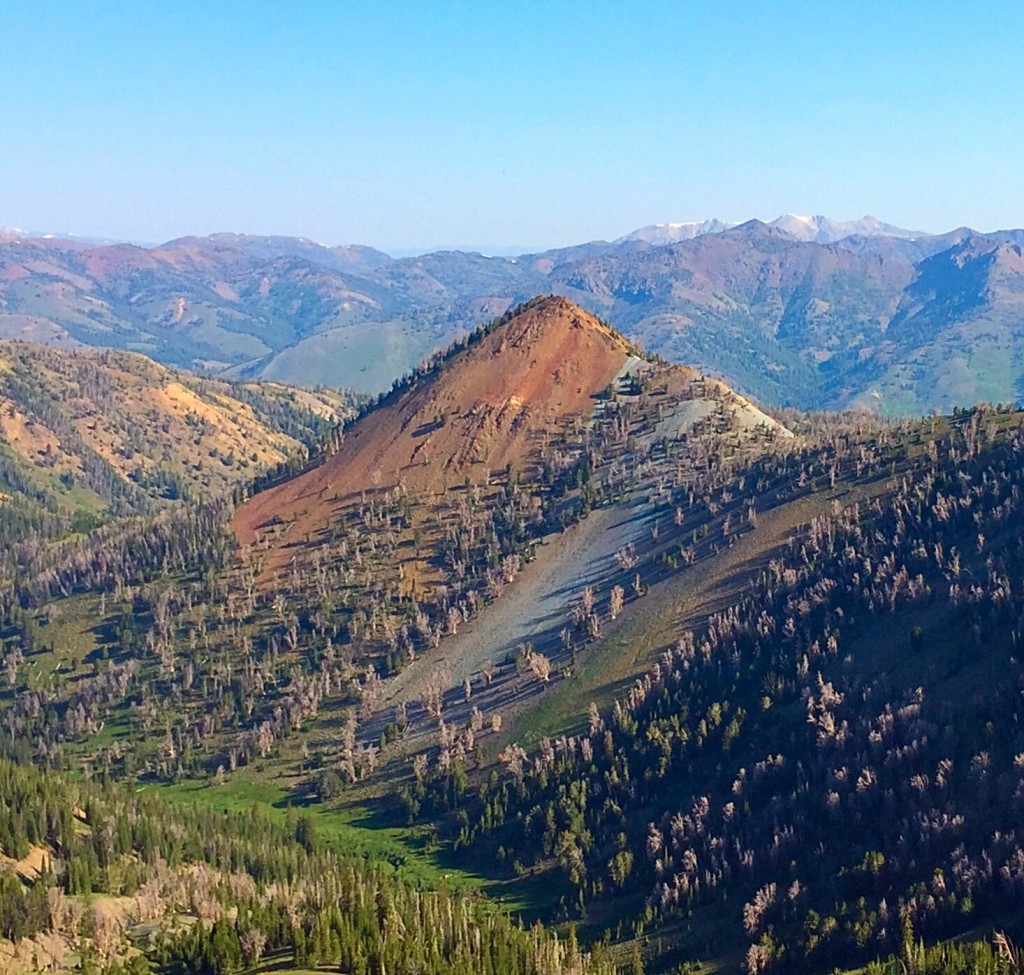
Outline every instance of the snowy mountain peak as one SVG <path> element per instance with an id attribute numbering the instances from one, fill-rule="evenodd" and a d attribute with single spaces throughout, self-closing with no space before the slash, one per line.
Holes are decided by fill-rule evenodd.
<path id="1" fill-rule="evenodd" d="M 831 243 L 853 235 L 872 237 L 887 236 L 909 239 L 926 235 L 922 232 L 906 230 L 883 222 L 871 216 L 851 221 L 837 221 L 822 215 L 802 215 L 786 213 L 769 222 L 767 226 L 778 229 L 799 240 L 821 243 Z M 650 225 L 636 230 L 618 239 L 614 243 L 645 242 L 654 246 L 668 245 L 707 234 L 721 233 L 741 225 L 713 218 L 701 221 L 677 222 Z"/>
<path id="2" fill-rule="evenodd" d="M 712 218 L 701 221 L 678 222 L 650 225 L 636 230 L 618 239 L 614 243 L 645 242 L 655 245 L 666 245 L 712 233 L 719 233 L 729 229 L 736 224 L 724 222 L 716 218 Z"/>
<path id="3" fill-rule="evenodd" d="M 874 237 L 887 236 L 902 238 L 912 238 L 923 235 L 919 232 L 906 230 L 883 222 L 872 216 L 865 216 L 859 220 L 849 221 L 836 221 L 821 215 L 807 216 L 791 214 L 784 214 L 770 222 L 770 226 L 779 228 L 801 240 L 822 243 L 831 243 L 853 235 Z"/>

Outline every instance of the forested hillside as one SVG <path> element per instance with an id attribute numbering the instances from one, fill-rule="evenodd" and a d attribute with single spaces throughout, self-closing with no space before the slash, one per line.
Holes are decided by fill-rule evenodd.
<path id="1" fill-rule="evenodd" d="M 630 361 L 628 346 L 590 317 L 557 300 L 528 308 L 419 379 L 345 432 L 336 454 L 300 477 L 257 495 L 233 515 L 242 549 L 227 525 L 232 509 L 227 499 L 179 507 L 147 520 L 113 525 L 44 553 L 26 553 L 0 592 L 0 631 L 6 639 L 7 727 L 13 737 L 28 737 L 48 765 L 63 766 L 82 759 L 93 769 L 164 777 L 230 772 L 263 760 L 283 741 L 306 729 L 340 726 L 344 731 L 316 736 L 315 763 L 357 779 L 376 768 L 378 743 L 365 740 L 383 716 L 387 679 L 441 658 L 443 641 L 500 600 L 543 541 L 658 477 L 653 466 L 634 477 L 618 464 L 624 447 L 635 457 L 657 451 L 660 471 L 729 452 L 758 451 L 775 432 L 774 422 L 717 384 L 674 366 L 608 381 Z M 511 378 L 523 395 L 512 405 L 500 384 L 487 382 L 495 352 L 506 340 L 526 343 Z M 538 356 L 553 332 L 555 353 L 563 340 L 592 343 L 590 367 Z M 565 383 L 555 400 L 544 386 L 528 397 L 529 377 L 546 376 L 549 368 L 565 369 Z M 569 648 L 538 647 L 533 667 L 559 664 Z M 687 448 L 659 449 L 663 431 L 684 429 Z M 577 381 L 598 398 L 599 416 L 592 427 L 578 410 L 595 408 Z M 409 718 L 397 717 L 386 744 L 394 744 Z M 493 649 L 480 663 L 511 670 Z M 410 702 L 414 718 L 422 703 Z"/>
<path id="2" fill-rule="evenodd" d="M 500 755 L 507 771 L 466 786 L 461 760 L 445 760 L 407 795 L 411 809 L 447 812 L 454 841 L 473 859 L 493 857 L 511 870 L 538 869 L 562 887 L 565 914 L 676 941 L 670 953 L 680 958 L 720 954 L 745 941 L 748 972 L 828 970 L 899 949 L 907 937 L 941 938 L 1016 915 L 1020 908 L 1024 837 L 1020 827 L 1023 675 L 1018 657 L 1024 616 L 1023 552 L 1018 532 L 1024 448 L 1020 414 L 977 411 L 943 422 L 881 432 L 866 442 L 835 421 L 802 450 L 738 467 L 697 505 L 717 533 L 745 507 L 743 484 L 754 486 L 759 510 L 823 494 L 808 525 L 762 549 L 733 598 L 720 600 L 699 627 L 658 648 L 649 667 L 606 708 L 592 706 L 585 728 L 545 739 L 535 752 L 509 744 Z"/>
<path id="3" fill-rule="evenodd" d="M 386 401 L 337 440 L 338 455 L 295 481 L 318 484 L 294 513 L 285 508 L 254 520 L 268 542 L 238 553 L 228 526 L 230 499 L 179 504 L 153 516 L 119 521 L 45 551 L 28 550 L 10 572 L 2 592 L 3 738 L 5 751 L 48 768 L 143 783 L 161 789 L 198 785 L 201 802 L 215 804 L 240 789 L 293 802 L 336 799 L 356 782 L 378 788 L 377 768 L 404 775 L 409 747 L 433 747 L 427 712 L 414 706 L 379 732 L 388 677 L 435 658 L 443 640 L 494 603 L 529 562 L 540 539 L 580 522 L 595 507 L 632 490 L 613 458 L 629 440 L 629 451 L 648 451 L 661 430 L 686 430 L 698 455 L 757 448 L 777 425 L 729 391 L 686 370 L 643 363 L 606 327 L 560 301 L 537 304 L 486 328 L 396 391 L 393 400 L 427 412 L 427 435 L 400 409 L 397 423 L 415 451 L 434 433 L 459 448 L 440 451 L 423 479 L 383 463 L 356 469 L 381 473 L 371 488 L 334 482 L 343 503 L 322 534 L 295 533 L 293 525 L 330 478 L 354 478 L 349 450 L 396 450 Z M 486 381 L 495 356 L 520 363 L 506 374 L 521 384 L 513 413 L 500 386 Z M 486 419 L 485 398 L 498 395 L 505 414 L 462 431 L 462 414 Z M 418 586 L 403 585 L 402 549 L 419 555 Z M 291 533 L 298 534 L 295 557 L 271 563 L 267 555 Z M 496 451 L 504 466 L 484 471 L 478 451 Z M 443 481 L 457 481 L 455 498 L 435 493 Z M 548 369 L 562 370 L 562 383 L 549 388 Z M 489 725 L 495 734 L 502 716 L 496 701 Z M 543 653 L 532 656 L 532 673 L 543 674 Z M 461 455 L 465 469 L 437 470 Z M 538 354 L 545 342 L 553 342 L 551 362 Z M 513 672 L 502 664 L 496 692 Z M 449 397 L 438 422 L 436 396 Z M 611 473 L 611 481 L 591 479 L 597 469 Z"/>
<path id="4" fill-rule="evenodd" d="M 319 450 L 356 406 L 350 396 L 333 392 L 309 392 L 270 383 L 228 383 L 169 370 L 137 354 L 94 350 L 64 351 L 24 342 L 4 342 L 0 344 L 0 541 L 5 549 L 22 542 L 35 551 L 42 541 L 89 531 L 111 518 L 151 515 L 173 502 L 209 500 L 255 480 L 282 466 L 301 464 L 311 451 Z"/>
<path id="5" fill-rule="evenodd" d="M 417 890 L 393 874 L 325 846 L 308 816 L 295 816 L 276 826 L 256 811 L 225 816 L 200 808 L 172 807 L 154 794 L 135 794 L 120 786 L 73 783 L 0 759 L 0 956 L 8 973 L 65 969 L 138 975 L 166 966 L 197 975 L 229 975 L 286 954 L 299 969 L 327 965 L 349 973 L 415 971 L 430 975 L 542 975 L 610 973 L 613 968 L 584 954 L 572 936 L 564 944 L 537 925 L 527 931 L 481 901 L 443 891 Z"/>
<path id="6" fill-rule="evenodd" d="M 562 299 L 546 298 L 502 316 L 427 363 L 343 429 L 308 469 L 209 498 L 167 499 L 46 546 L 21 545 L 0 581 L 0 892 L 6 951 L 23 964 L 45 950 L 98 967 L 173 964 L 198 973 L 335 965 L 348 972 L 770 972 L 1015 970 L 1024 874 L 1020 643 L 1024 624 L 1024 549 L 1018 535 L 1024 467 L 1024 415 L 1005 406 L 899 423 L 864 415 L 770 414 L 698 372 L 641 357 L 613 329 Z M 549 929 L 520 930 L 481 891 Z M 107 908 L 114 941 L 98 953 Z M 196 396 L 222 395 L 196 379 Z"/>

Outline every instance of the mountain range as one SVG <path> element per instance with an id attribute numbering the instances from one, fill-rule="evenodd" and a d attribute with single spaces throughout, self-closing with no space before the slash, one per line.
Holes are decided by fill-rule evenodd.
<path id="1" fill-rule="evenodd" d="M 277 380 L 304 386 L 345 386 L 364 393 L 379 392 L 433 351 L 534 294 L 557 293 L 616 323 L 629 338 L 669 360 L 694 364 L 769 404 L 813 408 L 863 407 L 889 414 L 911 414 L 981 402 L 1017 401 L 1024 371 L 1022 230 L 979 233 L 964 227 L 941 235 L 917 234 L 868 217 L 850 222 L 788 215 L 766 224 L 756 220 L 732 226 L 717 220 L 643 228 L 611 242 L 598 241 L 508 258 L 449 250 L 398 260 L 368 246 L 326 247 L 307 239 L 226 234 L 182 238 L 151 248 L 9 234 L 0 238 L 0 337 L 26 338 L 66 346 L 95 345 L 138 350 L 166 364 L 237 378 Z"/>

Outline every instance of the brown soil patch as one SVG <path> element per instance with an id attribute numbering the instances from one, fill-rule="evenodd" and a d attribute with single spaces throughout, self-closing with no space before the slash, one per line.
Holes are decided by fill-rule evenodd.
<path id="1" fill-rule="evenodd" d="M 78 464 L 72 464 L 63 452 L 58 437 L 44 423 L 26 416 L 11 400 L 2 400 L 0 404 L 0 436 L 20 455 L 33 464 L 42 464 L 44 458 L 52 458 L 52 464 L 48 465 L 60 470 L 77 468 Z"/>
<path id="2" fill-rule="evenodd" d="M 218 295 L 226 300 L 237 302 L 241 300 L 236 290 L 226 282 L 220 281 L 213 284 L 213 289 Z"/>
<path id="3" fill-rule="evenodd" d="M 27 855 L 18 861 L 0 854 L 0 863 L 9 867 L 17 874 L 25 880 L 32 881 L 42 874 L 51 858 L 50 852 L 41 847 L 32 847 Z"/>
<path id="4" fill-rule="evenodd" d="M 21 280 L 30 276 L 31 272 L 23 266 L 16 264 L 12 264 L 0 269 L 0 280 L 12 281 Z"/>

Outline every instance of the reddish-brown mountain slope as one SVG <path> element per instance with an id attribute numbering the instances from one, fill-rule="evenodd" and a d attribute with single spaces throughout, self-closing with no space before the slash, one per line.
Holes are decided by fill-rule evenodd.
<path id="1" fill-rule="evenodd" d="M 261 527 L 273 522 L 289 524 L 290 542 L 317 538 L 360 492 L 402 486 L 411 493 L 441 493 L 456 485 L 485 483 L 492 472 L 509 465 L 524 470 L 547 433 L 554 433 L 565 418 L 593 413 L 593 396 L 607 386 L 630 358 L 627 342 L 591 315 L 563 298 L 553 297 L 538 303 L 446 362 L 441 369 L 420 380 L 347 430 L 341 449 L 323 465 L 253 498 L 237 512 L 234 528 L 242 544 L 253 543 Z M 290 558 L 290 551 L 271 551 L 268 569 Z"/>

